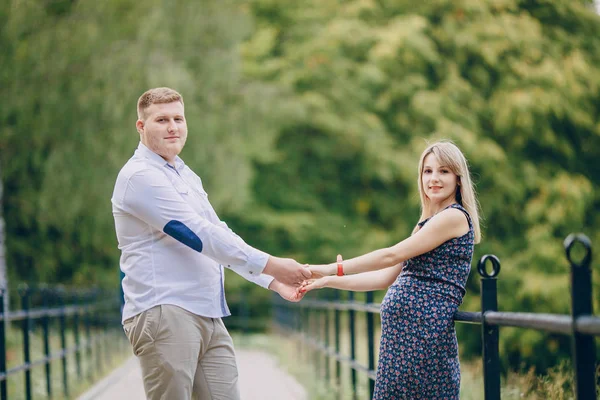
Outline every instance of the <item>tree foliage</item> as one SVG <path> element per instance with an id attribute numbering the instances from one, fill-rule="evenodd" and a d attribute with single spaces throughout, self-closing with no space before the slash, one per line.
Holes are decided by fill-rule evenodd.
<path id="1" fill-rule="evenodd" d="M 600 152 L 599 96 L 600 74 L 600 20 L 584 1 L 429 1 L 418 5 L 407 1 L 307 1 L 294 5 L 266 0 L 252 2 L 258 23 L 254 35 L 243 45 L 247 74 L 254 79 L 277 82 L 291 88 L 306 111 L 304 119 L 281 130 L 278 148 L 286 154 L 278 161 L 259 165 L 260 175 L 255 188 L 262 203 L 291 216 L 301 215 L 306 228 L 294 236 L 299 221 L 291 218 L 263 218 L 263 227 L 278 226 L 287 236 L 270 227 L 273 241 L 283 241 L 321 261 L 329 261 L 339 248 L 348 258 L 377 247 L 391 245 L 409 234 L 418 217 L 418 195 L 415 183 L 417 158 L 428 139 L 452 138 L 467 154 L 476 181 L 484 218 L 484 239 L 476 254 L 497 253 L 503 265 L 499 283 L 501 310 L 568 313 L 568 268 L 561 242 L 570 232 L 583 231 L 598 243 L 598 156 Z M 546 340 L 547 335 L 510 329 L 502 335 L 503 350 L 515 366 L 537 354 L 538 366 L 544 367 L 555 360 L 558 339 Z M 478 309 L 478 280 L 474 272 L 471 277 L 465 309 Z M 470 335 L 465 341 L 467 355 L 479 348 L 479 338 Z M 275 192 L 273 182 L 285 187 Z"/>
<path id="2" fill-rule="evenodd" d="M 185 95 L 191 132 L 197 139 L 191 140 L 184 156 L 215 189 L 211 193 L 224 210 L 240 208 L 248 196 L 246 188 L 252 177 L 251 160 L 262 159 L 260 148 L 262 142 L 268 143 L 272 122 L 286 117 L 285 99 L 279 101 L 277 89 L 254 82 L 241 82 L 237 45 L 250 31 L 250 19 L 234 7 L 224 8 L 208 1 L 203 7 L 181 4 L 175 7 L 159 1 L 143 4 L 131 1 L 118 1 L 94 3 L 49 2 L 46 8 L 38 6 L 37 2 L 13 1 L 2 34 L 3 48 L 7 49 L 2 68 L 2 92 L 6 101 L 0 112 L 2 120 L 2 175 L 5 185 L 5 211 L 8 233 L 8 258 L 13 277 L 27 280 L 114 283 L 118 276 L 114 270 L 118 260 L 110 200 L 115 178 L 120 168 L 131 155 L 139 139 L 134 127 L 136 116 L 135 106 L 138 96 L 149 87 L 163 85 L 179 88 Z M 232 187 L 219 189 L 213 182 L 226 182 Z M 263 132 L 260 141 L 251 136 L 256 131 Z M 259 105 L 253 100 L 262 96 L 267 100 Z M 273 115 L 266 114 L 270 109 L 279 111 Z"/>
<path id="3" fill-rule="evenodd" d="M 218 214 L 248 242 L 266 251 L 312 263 L 330 261 L 340 252 L 347 258 L 397 242 L 409 235 L 419 215 L 417 184 L 417 159 L 427 142 L 441 137 L 455 140 L 469 159 L 484 217 L 483 241 L 476 249 L 476 259 L 489 252 L 500 256 L 499 301 L 501 310 L 568 313 L 568 265 L 561 245 L 566 234 L 581 230 L 599 244 L 600 173 L 600 19 L 584 0 L 471 0 L 422 2 L 381 0 L 266 0 L 179 2 L 115 0 L 104 2 L 34 1 L 14 0 L 0 4 L 0 92 L 5 100 L 0 110 L 0 157 L 8 266 L 11 279 L 116 285 L 118 258 L 110 202 L 114 178 L 136 146 L 135 101 L 150 86 L 172 86 L 184 94 L 190 135 L 182 157 L 202 177 Z M 502 331 L 502 349 L 513 366 L 525 361 L 544 367 L 569 350 L 563 339 L 520 330 Z M 478 277 L 472 273 L 463 309 L 478 310 Z M 244 290 L 262 298 L 269 293 L 241 280 L 227 278 L 229 292 Z M 461 328 L 459 334 L 465 355 L 477 353 L 479 337 Z"/>

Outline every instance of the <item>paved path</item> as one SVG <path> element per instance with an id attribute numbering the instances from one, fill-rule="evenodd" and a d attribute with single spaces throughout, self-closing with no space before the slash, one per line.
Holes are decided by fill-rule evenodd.
<path id="1" fill-rule="evenodd" d="M 267 353 L 255 350 L 244 350 L 236 349 L 240 379 L 241 400 L 306 400 L 307 396 L 303 387 L 293 378 L 278 367 L 276 359 Z M 134 356 L 120 367 L 94 386 L 86 393 L 78 398 L 78 400 L 145 400 L 138 361 Z"/>

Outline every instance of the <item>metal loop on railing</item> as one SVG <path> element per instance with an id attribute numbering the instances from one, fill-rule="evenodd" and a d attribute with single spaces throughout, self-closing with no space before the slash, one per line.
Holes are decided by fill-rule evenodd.
<path id="1" fill-rule="evenodd" d="M 486 255 L 482 256 L 478 264 L 478 271 L 480 275 L 484 278 L 494 278 L 499 275 L 500 269 L 500 261 L 495 255 L 491 254 Z M 492 272 L 488 273 L 485 267 L 487 260 L 491 260 L 492 266 Z"/>
<path id="2" fill-rule="evenodd" d="M 23 283 L 18 286 L 18 292 L 20 296 L 22 296 L 29 295 L 31 291 L 30 287 L 27 284 Z"/>
<path id="3" fill-rule="evenodd" d="M 568 235 L 564 242 L 565 249 L 567 258 L 572 267 L 581 267 L 588 268 L 590 264 L 592 255 L 591 242 L 589 238 L 585 235 L 580 233 L 578 234 L 572 234 Z M 586 252 L 582 260 L 578 263 L 573 260 L 571 256 L 571 252 L 576 243 L 581 243 L 584 247 Z"/>

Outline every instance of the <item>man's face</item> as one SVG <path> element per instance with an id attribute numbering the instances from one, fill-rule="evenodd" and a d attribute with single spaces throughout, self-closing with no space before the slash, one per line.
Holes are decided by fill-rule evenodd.
<path id="1" fill-rule="evenodd" d="M 153 104 L 145 110 L 145 119 L 136 121 L 136 126 L 140 135 L 142 143 L 151 150 L 161 156 L 168 162 L 173 164 L 176 156 L 180 153 L 183 148 L 187 138 L 187 126 L 184 114 L 184 106 L 180 101 L 161 104 Z"/>

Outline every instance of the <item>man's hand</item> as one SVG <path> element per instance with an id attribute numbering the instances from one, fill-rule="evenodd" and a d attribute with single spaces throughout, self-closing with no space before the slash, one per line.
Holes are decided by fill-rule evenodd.
<path id="1" fill-rule="evenodd" d="M 274 279 L 269 286 L 269 289 L 276 292 L 284 299 L 291 302 L 298 302 L 304 297 L 304 293 L 301 293 L 296 287 L 284 284 Z"/>
<path id="2" fill-rule="evenodd" d="M 305 266 L 292 259 L 270 256 L 266 265 L 263 271 L 263 273 L 271 276 L 280 282 L 289 285 L 297 287 L 301 285 L 303 281 L 311 277 L 311 271 Z"/>

